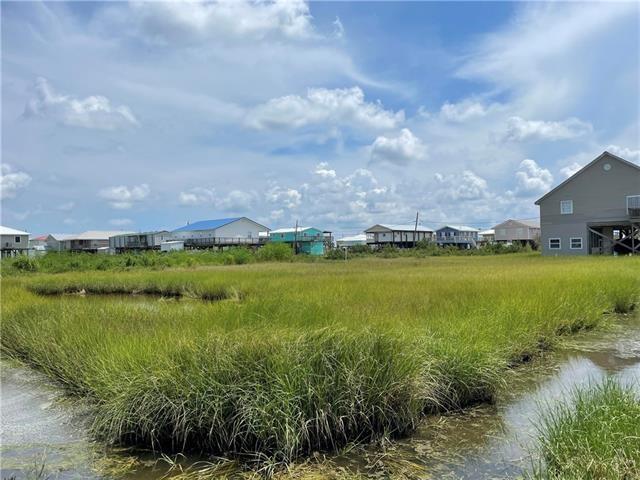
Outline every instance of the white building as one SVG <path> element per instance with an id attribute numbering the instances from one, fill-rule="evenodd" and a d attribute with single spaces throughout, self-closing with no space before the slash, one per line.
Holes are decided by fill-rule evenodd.
<path id="1" fill-rule="evenodd" d="M 0 253 L 2 257 L 11 256 L 28 253 L 29 247 L 29 233 L 27 232 L 3 226 L 0 226 Z"/>
<path id="2" fill-rule="evenodd" d="M 336 241 L 338 248 L 347 248 L 355 246 L 363 245 L 367 245 L 367 235 L 365 233 L 352 236 L 346 236 Z"/>
<path id="3" fill-rule="evenodd" d="M 423 241 L 432 241 L 434 233 L 432 229 L 421 225 L 409 224 L 404 225 L 388 224 L 376 224 L 365 231 L 367 244 L 377 247 L 388 245 L 403 248 L 412 247 L 416 242 Z"/>
<path id="4" fill-rule="evenodd" d="M 269 228 L 246 217 L 229 218 L 200 221 L 188 224 L 172 231 L 171 233 L 173 240 L 184 240 L 184 247 L 199 248 L 203 248 L 217 246 L 248 245 L 258 245 L 263 237 L 259 234 L 262 232 L 268 232 Z"/>

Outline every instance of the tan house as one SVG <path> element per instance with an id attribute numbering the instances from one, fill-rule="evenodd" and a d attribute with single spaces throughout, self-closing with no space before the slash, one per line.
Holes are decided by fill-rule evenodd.
<path id="1" fill-rule="evenodd" d="M 541 233 L 539 220 L 517 220 L 509 219 L 494 227 L 495 235 L 495 241 L 498 243 L 511 244 L 515 243 L 535 245 L 539 243 Z"/>
<path id="2" fill-rule="evenodd" d="M 2 257 L 13 256 L 20 254 L 24 254 L 28 253 L 29 247 L 29 233 L 27 232 L 3 226 L 0 226 L 0 252 Z"/>
<path id="3" fill-rule="evenodd" d="M 540 208 L 541 230 L 541 242 L 543 254 L 549 255 L 621 254 L 640 253 L 640 166 L 605 151 L 587 165 L 535 202 Z"/>

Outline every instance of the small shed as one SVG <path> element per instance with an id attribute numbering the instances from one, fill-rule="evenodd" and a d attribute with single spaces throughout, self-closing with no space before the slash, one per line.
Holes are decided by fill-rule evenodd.
<path id="1" fill-rule="evenodd" d="M 7 257 L 22 254 L 27 254 L 29 249 L 29 233 L 24 231 L 4 226 L 0 226 L 0 253 L 2 257 Z"/>

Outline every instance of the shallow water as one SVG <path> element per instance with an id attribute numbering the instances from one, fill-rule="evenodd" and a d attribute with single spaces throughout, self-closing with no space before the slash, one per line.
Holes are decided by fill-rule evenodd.
<path id="1" fill-rule="evenodd" d="M 504 387 L 498 394 L 495 405 L 480 405 L 460 413 L 428 417 L 412 437 L 393 442 L 382 450 L 379 446 L 353 450 L 346 454 L 328 457 L 337 467 L 379 475 L 381 469 L 414 468 L 433 478 L 512 478 L 521 475 L 536 462 L 536 418 L 540 409 L 564 399 L 574 387 L 588 384 L 609 375 L 615 376 L 624 382 L 637 385 L 640 380 L 640 317 L 622 317 L 614 327 L 605 331 L 593 331 L 573 337 L 559 350 L 507 374 Z M 47 382 L 42 376 L 27 369 L 3 363 L 1 379 L 1 428 L 2 452 L 1 478 L 28 478 L 45 459 L 45 469 L 50 478 L 111 478 L 105 472 L 104 467 L 133 459 L 122 455 L 105 455 L 104 450 L 91 442 L 87 434 L 86 417 L 78 407 L 65 404 L 58 390 Z M 127 474 L 126 478 L 138 480 L 160 478 L 167 470 L 147 458 L 136 463 L 136 471 Z"/>

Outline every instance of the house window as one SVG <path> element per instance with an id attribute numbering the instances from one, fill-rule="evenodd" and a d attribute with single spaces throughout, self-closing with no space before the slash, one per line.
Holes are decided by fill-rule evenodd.
<path id="1" fill-rule="evenodd" d="M 559 238 L 550 238 L 549 241 L 549 249 L 552 250 L 557 250 L 561 249 L 561 239 Z"/>
<path id="2" fill-rule="evenodd" d="M 573 237 L 571 238 L 570 239 L 570 249 L 582 249 L 583 245 L 583 242 L 582 237 Z"/>
<path id="3" fill-rule="evenodd" d="M 20 236 L 15 236 L 15 243 L 20 243 L 21 239 Z"/>
<path id="4" fill-rule="evenodd" d="M 640 217 L 640 195 L 632 195 L 626 197 L 627 211 L 628 215 L 634 217 Z"/>
<path id="5" fill-rule="evenodd" d="M 561 214 L 573 214 L 573 201 L 571 200 L 562 200 L 560 203 L 560 210 Z"/>

